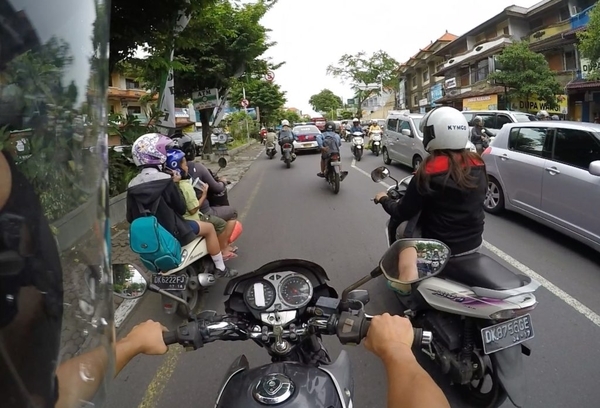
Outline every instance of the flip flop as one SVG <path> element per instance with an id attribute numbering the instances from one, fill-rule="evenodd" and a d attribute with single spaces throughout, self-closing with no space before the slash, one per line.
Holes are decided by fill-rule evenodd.
<path id="1" fill-rule="evenodd" d="M 223 261 L 225 262 L 238 257 L 238 255 L 234 253 L 231 253 L 223 257 Z"/>
<path id="2" fill-rule="evenodd" d="M 230 252 L 237 253 L 237 252 L 239 248 L 236 246 L 230 246 Z"/>

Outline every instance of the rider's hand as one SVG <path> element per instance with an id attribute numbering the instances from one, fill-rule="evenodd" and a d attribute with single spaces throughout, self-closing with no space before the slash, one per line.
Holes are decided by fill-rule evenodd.
<path id="1" fill-rule="evenodd" d="M 206 196 L 208 192 L 209 187 L 208 184 L 205 183 L 201 189 L 203 197 L 204 196 Z"/>
<path id="2" fill-rule="evenodd" d="M 414 338 L 414 332 L 410 321 L 406 318 L 398 316 L 392 316 L 387 313 L 372 318 L 365 342 L 365 347 L 383 360 L 387 357 L 394 354 L 399 350 L 404 351 L 411 348 Z"/>
<path id="3" fill-rule="evenodd" d="M 172 180 L 175 182 L 179 182 L 181 179 L 181 174 L 178 172 L 176 171 L 172 173 Z"/>
<path id="4" fill-rule="evenodd" d="M 125 340 L 134 344 L 138 352 L 149 355 L 161 355 L 166 353 L 168 349 L 163 340 L 163 332 L 169 331 L 161 323 L 150 320 L 147 321 L 135 326 L 125 338 Z"/>
<path id="5" fill-rule="evenodd" d="M 382 192 L 378 193 L 375 197 L 375 202 L 379 202 L 383 197 L 387 197 L 387 192 Z"/>
<path id="6" fill-rule="evenodd" d="M 227 179 L 224 177 L 220 177 L 219 180 L 220 182 L 227 183 Z"/>

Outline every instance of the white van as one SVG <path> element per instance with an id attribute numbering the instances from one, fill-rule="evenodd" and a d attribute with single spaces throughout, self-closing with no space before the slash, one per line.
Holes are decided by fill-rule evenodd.
<path id="1" fill-rule="evenodd" d="M 385 125 L 383 128 L 384 134 L 383 140 L 382 155 L 384 163 L 388 165 L 395 161 L 407 166 L 409 166 L 416 170 L 428 155 L 423 146 L 423 137 L 419 129 L 419 125 L 425 114 L 409 113 L 405 111 L 389 111 Z M 472 151 L 476 151 L 475 146 L 469 141 L 466 147 Z"/>

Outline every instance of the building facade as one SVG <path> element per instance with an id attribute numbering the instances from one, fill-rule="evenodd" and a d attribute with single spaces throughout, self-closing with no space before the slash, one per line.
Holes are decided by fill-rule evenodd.
<path id="1" fill-rule="evenodd" d="M 443 78 L 437 77 L 434 74 L 442 65 L 444 61 L 442 57 L 435 54 L 458 37 L 447 32 L 439 38 L 422 49 L 399 68 L 400 82 L 400 86 L 398 94 L 397 107 L 402 110 L 407 109 L 413 112 L 426 112 L 435 106 L 435 101 L 439 99 L 443 96 Z"/>
<path id="2" fill-rule="evenodd" d="M 147 123 L 148 117 L 146 109 L 141 101 L 142 97 L 149 95 L 149 91 L 142 89 L 139 82 L 132 78 L 129 78 L 118 72 L 113 72 L 109 78 L 108 98 L 109 110 L 111 114 L 131 115 L 135 116 L 143 123 Z M 153 98 L 157 100 L 157 95 Z"/>

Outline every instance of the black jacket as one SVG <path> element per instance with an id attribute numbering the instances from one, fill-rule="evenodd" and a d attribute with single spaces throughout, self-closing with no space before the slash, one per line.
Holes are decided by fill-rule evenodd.
<path id="1" fill-rule="evenodd" d="M 469 190 L 460 189 L 452 179 L 446 180 L 448 168 L 448 158 L 444 156 L 438 156 L 427 164 L 424 170 L 430 174 L 430 181 L 431 193 L 422 194 L 418 191 L 415 176 L 411 181 L 402 200 L 394 201 L 385 196 L 380 202 L 386 211 L 400 222 L 407 221 L 422 211 L 419 220 L 422 232 L 422 237 L 440 240 L 449 246 L 452 254 L 460 254 L 479 247 L 482 243 L 482 237 L 484 226 L 484 216 L 483 203 L 485 198 L 487 186 L 487 178 L 483 162 L 474 160 L 471 164 L 471 173 L 477 180 L 478 188 Z"/>
<path id="2" fill-rule="evenodd" d="M 153 204 L 160 198 L 162 199 L 158 206 L 156 213 L 154 214 L 161 226 L 171 233 L 182 245 L 186 245 L 193 241 L 196 237 L 188 223 L 182 216 L 187 210 L 185 201 L 177 185 L 169 178 L 163 178 L 131 186 L 127 191 L 127 221 L 131 222 L 142 215 L 141 214 L 138 203 L 145 209 L 151 209 Z"/>

